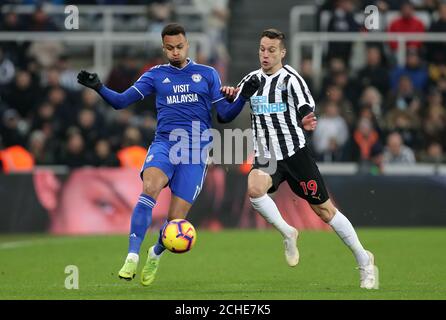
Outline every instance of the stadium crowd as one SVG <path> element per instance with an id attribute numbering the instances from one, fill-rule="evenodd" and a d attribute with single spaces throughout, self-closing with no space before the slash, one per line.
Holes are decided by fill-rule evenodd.
<path id="1" fill-rule="evenodd" d="M 373 163 L 378 174 L 384 163 L 413 163 L 417 162 L 446 163 L 446 43 L 408 42 L 406 66 L 396 64 L 396 43 L 374 43 L 367 46 L 364 65 L 356 71 L 351 69 L 352 43 L 333 43 L 329 45 L 325 59 L 324 76 L 319 89 L 315 87 L 310 58 L 305 58 L 298 70 L 307 82 L 317 102 L 318 125 L 311 138 L 313 149 L 318 161 Z M 59 43 L 1 41 L 0 49 L 0 150 L 13 146 L 22 146 L 30 153 L 37 165 L 61 164 L 76 167 L 87 165 L 98 166 L 124 166 L 127 151 L 133 155 L 135 146 L 141 147 L 137 155 L 144 153 L 154 137 L 156 118 L 153 98 L 149 98 L 127 109 L 117 112 L 105 104 L 94 91 L 81 88 L 76 82 L 77 69 L 73 67 L 75 58 Z M 386 26 L 387 32 L 446 32 L 446 4 L 439 1 L 364 1 L 341 0 L 325 2 L 319 9 L 333 12 L 326 31 L 344 31 L 361 32 L 361 27 L 352 16 L 368 4 L 376 4 L 382 10 L 401 10 L 400 15 Z M 145 70 L 163 61 L 159 53 L 144 61 L 132 55 L 124 53 L 103 82 L 116 91 L 126 90 Z M 215 19 L 211 40 L 217 50 L 208 54 L 199 61 L 216 66 L 224 82 L 228 59 L 225 45 L 225 28 L 229 14 L 227 1 L 222 1 L 213 9 L 209 9 Z M 3 12 L 0 22 L 0 31 L 58 31 L 58 25 L 38 6 L 30 19 L 23 20 L 14 10 Z M 149 1 L 156 3 L 148 19 L 152 32 L 173 18 L 170 1 Z M 139 4 L 146 1 L 78 0 L 69 4 Z M 429 26 L 415 16 L 418 9 L 429 13 L 431 21 Z M 38 1 L 10 1 L 10 3 L 33 4 Z M 52 0 L 53 4 L 64 4 L 63 0 Z"/>
<path id="2" fill-rule="evenodd" d="M 397 43 L 368 43 L 365 50 L 365 63 L 358 69 L 351 73 L 351 64 L 353 47 L 352 43 L 330 42 L 326 56 L 325 76 L 320 91 L 316 93 L 320 112 L 318 125 L 313 136 L 313 148 L 319 161 L 351 161 L 374 164 L 378 173 L 382 168 L 382 163 L 398 163 L 411 164 L 416 162 L 437 163 L 445 163 L 446 133 L 446 43 L 409 41 L 407 45 L 405 65 L 398 65 L 396 57 Z M 391 10 L 400 10 L 394 19 L 389 20 L 381 31 L 392 32 L 446 32 L 446 3 L 438 1 L 361 1 L 341 0 L 339 1 L 327 1 L 319 10 L 320 15 L 325 10 L 330 10 L 332 14 L 325 32 L 361 32 L 365 29 L 354 19 L 354 15 L 370 4 L 376 4 L 382 13 Z M 303 61 L 301 71 L 311 85 L 311 61 Z M 429 17 L 429 25 L 416 16 L 421 11 Z"/>

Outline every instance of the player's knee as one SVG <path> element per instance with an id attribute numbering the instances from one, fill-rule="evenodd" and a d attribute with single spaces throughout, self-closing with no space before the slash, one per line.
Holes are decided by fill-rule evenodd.
<path id="1" fill-rule="evenodd" d="M 266 194 L 267 190 L 260 185 L 251 184 L 249 185 L 248 186 L 248 194 L 250 198 L 257 198 L 261 197 Z"/>
<path id="2" fill-rule="evenodd" d="M 157 199 L 158 196 L 161 191 L 162 187 L 161 187 L 157 184 L 151 181 L 144 181 L 143 186 L 143 193 L 146 194 L 155 199 Z"/>
<path id="3" fill-rule="evenodd" d="M 333 217 L 335 213 L 335 209 L 334 211 L 331 207 L 319 205 L 320 206 L 313 206 L 313 209 L 318 216 L 325 222 L 328 223 Z"/>

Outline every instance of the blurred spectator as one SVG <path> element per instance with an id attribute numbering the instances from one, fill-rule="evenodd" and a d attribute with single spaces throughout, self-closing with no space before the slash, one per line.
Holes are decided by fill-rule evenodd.
<path id="1" fill-rule="evenodd" d="M 35 112 L 33 115 L 31 125 L 31 130 L 43 130 L 45 124 L 49 124 L 51 127 L 55 121 L 54 115 L 55 113 L 55 109 L 54 105 L 53 105 L 47 101 L 45 101 L 38 105 Z"/>
<path id="2" fill-rule="evenodd" d="M 418 0 L 422 2 L 421 5 L 416 9 L 428 11 L 431 14 L 437 11 L 439 6 L 444 0 Z"/>
<path id="3" fill-rule="evenodd" d="M 304 58 L 301 63 L 300 74 L 301 76 L 304 80 L 313 96 L 317 96 L 319 95 L 316 91 L 314 84 L 314 80 L 313 79 L 314 75 L 312 67 L 312 60 L 308 58 Z"/>
<path id="4" fill-rule="evenodd" d="M 373 128 L 372 121 L 367 118 L 363 117 L 358 120 L 357 127 L 353 133 L 352 142 L 352 160 L 357 162 L 368 161 L 370 160 L 371 150 L 374 145 L 379 142 L 379 135 L 376 129 Z"/>
<path id="5" fill-rule="evenodd" d="M 332 58 L 329 62 L 329 70 L 323 80 L 322 90 L 323 94 L 332 90 L 331 86 L 337 86 L 342 92 L 342 98 L 346 100 L 351 104 L 355 104 L 358 98 L 358 87 L 356 83 L 350 79 L 348 71 L 344 61 L 339 58 Z"/>
<path id="6" fill-rule="evenodd" d="M 78 128 L 74 127 L 70 127 L 67 131 L 67 137 L 63 148 L 59 156 L 58 163 L 66 165 L 71 168 L 76 168 L 84 166 L 89 164 L 88 157 L 85 151 L 85 143 L 83 138 Z"/>
<path id="7" fill-rule="evenodd" d="M 420 126 L 420 122 L 419 117 L 406 111 L 396 110 L 394 112 L 390 113 L 387 119 L 387 131 L 394 131 L 398 132 L 401 136 L 403 140 L 404 144 L 408 145 L 409 147 L 414 148 L 418 147 L 420 143 L 418 133 Z"/>
<path id="8" fill-rule="evenodd" d="M 46 68 L 48 67 L 55 66 L 57 61 L 62 53 L 64 49 L 63 45 L 61 43 L 52 41 L 34 41 L 29 48 L 28 55 L 36 59 L 40 65 Z M 42 6 L 39 5 L 33 13 L 30 20 L 27 23 L 27 31 L 36 32 L 45 32 L 58 31 L 58 29 L 51 19 L 43 9 Z"/>
<path id="9" fill-rule="evenodd" d="M 388 28 L 388 32 L 425 32 L 425 27 L 423 23 L 420 19 L 415 16 L 414 6 L 411 2 L 406 0 L 402 2 L 400 9 L 400 16 L 391 22 Z M 411 48 L 413 47 L 419 49 L 422 47 L 422 42 L 418 41 L 407 41 L 407 48 Z M 395 52 L 398 48 L 398 44 L 395 40 L 389 43 L 391 49 Z"/>
<path id="10" fill-rule="evenodd" d="M 157 65 L 164 64 L 165 62 L 164 55 L 162 49 L 151 49 L 147 54 L 148 56 L 144 63 L 144 64 L 140 70 L 139 70 L 138 74 L 142 74 L 147 71 L 148 71 L 153 67 Z"/>
<path id="11" fill-rule="evenodd" d="M 421 107 L 421 95 L 413 86 L 412 81 L 410 77 L 406 75 L 402 75 L 399 79 L 398 87 L 396 92 L 392 92 L 389 96 L 389 98 L 386 109 L 389 111 L 396 110 L 408 111 L 414 115 L 417 115 Z"/>
<path id="12" fill-rule="evenodd" d="M 379 175 L 383 173 L 384 155 L 384 148 L 380 142 L 377 142 L 372 148 L 370 154 L 370 159 L 371 165 L 370 163 L 369 173 L 372 175 Z"/>
<path id="13" fill-rule="evenodd" d="M 42 83 L 41 84 L 44 88 L 46 92 L 44 93 L 47 95 L 49 91 L 53 88 L 60 87 L 60 82 L 61 84 L 60 78 L 60 74 L 59 70 L 55 67 L 51 67 L 44 70 L 42 70 L 41 75 L 42 73 L 42 77 L 41 79 Z"/>
<path id="14" fill-rule="evenodd" d="M 126 51 L 121 58 L 118 63 L 111 71 L 106 82 L 106 86 L 118 92 L 123 92 L 131 86 L 136 81 L 139 76 L 139 69 L 137 63 L 136 56 L 127 52 Z"/>
<path id="15" fill-rule="evenodd" d="M 48 165 L 54 163 L 54 153 L 47 149 L 47 142 L 45 132 L 38 130 L 35 131 L 31 132 L 28 142 L 28 149 L 32 155 L 35 161 L 35 165 Z"/>
<path id="16" fill-rule="evenodd" d="M 332 78 L 331 83 L 337 86 L 342 90 L 343 94 L 343 95 L 348 101 L 354 105 L 358 102 L 357 101 L 359 95 L 356 83 L 350 79 L 347 69 L 342 71 L 339 71 L 332 73 Z"/>
<path id="17" fill-rule="evenodd" d="M 329 22 L 327 32 L 358 32 L 360 29 L 360 25 L 355 21 L 353 13 L 353 0 L 336 0 L 336 7 L 331 18 Z M 329 59 L 333 57 L 337 57 L 344 60 L 345 64 L 349 65 L 352 46 L 352 42 L 329 42 L 327 55 Z"/>
<path id="18" fill-rule="evenodd" d="M 360 69 L 357 75 L 357 81 L 359 85 L 360 89 L 358 90 L 363 91 L 367 87 L 372 86 L 379 90 L 380 94 L 384 96 L 386 95 L 388 91 L 390 86 L 389 81 L 389 72 L 382 60 L 382 55 L 379 46 L 368 46 L 366 54 L 366 64 L 364 68 Z"/>
<path id="19" fill-rule="evenodd" d="M 32 58 L 27 58 L 23 68 L 25 71 L 25 69 L 30 73 L 32 81 L 34 85 L 39 86 L 39 90 L 40 89 L 42 81 L 41 72 L 40 66 L 36 60 Z"/>
<path id="20" fill-rule="evenodd" d="M 125 130 L 122 147 L 117 153 L 117 156 L 119 160 L 121 167 L 131 168 L 135 168 L 140 169 L 144 162 L 145 158 L 147 154 L 147 149 L 141 146 L 142 140 L 141 142 L 142 137 L 140 132 L 138 128 L 134 127 L 129 127 Z"/>
<path id="21" fill-rule="evenodd" d="M 157 123 L 156 119 L 148 112 L 147 112 L 143 114 L 141 121 L 140 128 L 142 135 L 142 137 L 143 145 L 146 146 L 150 145 L 153 140 L 155 136 L 155 134 Z"/>
<path id="22" fill-rule="evenodd" d="M 0 30 L 3 31 L 22 31 L 26 30 L 20 19 L 18 14 L 13 10 L 11 10 L 1 15 L 1 11 L 0 13 L 0 17 L 3 17 L 0 21 Z"/>
<path id="23" fill-rule="evenodd" d="M 113 118 L 112 118 L 108 127 L 108 138 L 110 142 L 113 149 L 115 150 L 122 147 L 123 133 L 127 127 L 134 125 L 134 119 L 133 121 L 134 116 L 133 112 L 129 108 L 118 111 L 120 112 L 113 112 L 112 114 Z"/>
<path id="24" fill-rule="evenodd" d="M 28 31 L 32 31 L 34 32 L 38 31 L 43 32 L 53 31 L 57 31 L 58 29 L 51 19 L 43 9 L 40 5 L 35 10 L 31 16 L 31 19 L 27 22 L 28 30 Z"/>
<path id="25" fill-rule="evenodd" d="M 141 131 L 137 127 L 133 126 L 128 126 L 125 130 L 123 134 L 122 147 L 137 146 L 142 146 L 142 143 L 143 144 Z"/>
<path id="26" fill-rule="evenodd" d="M 361 119 L 361 118 L 365 118 L 369 120 L 372 124 L 372 126 L 377 132 L 379 136 L 382 136 L 382 129 L 380 126 L 380 124 L 377 119 L 370 106 L 366 105 L 365 105 L 360 109 L 358 118 Z"/>
<path id="27" fill-rule="evenodd" d="M 391 87 L 393 91 L 397 88 L 399 80 L 403 75 L 410 77 L 414 88 L 419 91 L 424 91 L 427 85 L 428 79 L 428 71 L 426 66 L 422 62 L 417 49 L 412 48 L 408 50 L 407 54 L 406 63 L 406 67 L 398 66 L 393 69 L 391 73 Z"/>
<path id="28" fill-rule="evenodd" d="M 96 142 L 102 135 L 102 128 L 98 124 L 96 120 L 96 115 L 93 110 L 84 108 L 85 109 L 81 109 L 78 115 L 77 125 L 79 129 L 85 143 L 85 149 L 88 154 L 93 154 Z"/>
<path id="29" fill-rule="evenodd" d="M 88 109 L 93 111 L 95 115 L 95 122 L 98 127 L 105 129 L 107 125 L 107 123 L 111 121 L 110 116 L 112 110 L 108 109 L 104 102 L 97 93 L 93 90 L 88 89 L 84 89 L 81 93 L 81 97 L 80 106 L 81 108 Z"/>
<path id="30" fill-rule="evenodd" d="M 378 8 L 381 12 L 393 11 L 398 10 L 401 8 L 401 0 L 380 0 L 376 1 L 372 1 Z M 368 4 L 370 4 L 369 1 L 364 1 Z"/>
<path id="31" fill-rule="evenodd" d="M 383 158 L 384 163 L 397 164 L 415 164 L 416 160 L 413 151 L 408 146 L 404 145 L 401 135 L 396 132 L 392 132 L 394 133 L 389 134 L 387 138 L 387 143 L 384 152 L 384 160 Z"/>
<path id="32" fill-rule="evenodd" d="M 437 65 L 431 64 L 429 67 L 429 89 L 439 90 L 443 97 L 443 101 L 446 101 L 446 59 L 444 62 L 436 64 Z"/>
<path id="33" fill-rule="evenodd" d="M 376 142 L 372 147 L 370 151 L 370 160 L 365 160 L 359 163 L 359 168 L 358 170 L 360 174 L 367 174 L 375 176 L 383 174 L 383 169 L 384 161 L 383 163 L 384 155 L 384 148 L 380 142 Z"/>
<path id="34" fill-rule="evenodd" d="M 148 31 L 160 34 L 164 26 L 168 23 L 172 21 L 173 8 L 171 3 L 167 0 L 156 0 L 151 2 L 148 9 L 149 11 L 149 22 L 150 20 Z"/>
<path id="35" fill-rule="evenodd" d="M 420 162 L 433 163 L 437 163 L 437 164 L 446 162 L 446 156 L 444 153 L 442 145 L 438 142 L 434 141 L 427 146 L 426 150 L 423 151 L 420 156 Z"/>
<path id="36" fill-rule="evenodd" d="M 332 85 L 334 76 L 336 73 L 343 72 L 347 70 L 344 60 L 339 58 L 330 58 L 328 64 L 328 70 L 324 71 L 326 72 L 323 78 L 322 83 L 321 98 L 323 99 L 324 98 L 327 91 L 328 86 Z"/>
<path id="37" fill-rule="evenodd" d="M 426 44 L 427 58 L 429 62 L 436 63 L 446 63 L 446 42 L 428 42 Z M 430 33 L 439 32 L 446 32 L 446 2 L 441 2 L 438 7 L 439 19 L 433 23 L 431 25 L 428 32 Z"/>
<path id="38" fill-rule="evenodd" d="M 420 10 L 428 10 L 431 8 L 435 8 L 436 2 L 438 0 L 384 0 L 372 1 L 364 0 L 363 3 L 371 4 L 370 3 L 370 2 L 374 2 L 378 7 L 379 10 L 384 12 L 400 10 L 402 4 L 406 2 L 410 2 L 414 7 L 415 9 Z"/>
<path id="39" fill-rule="evenodd" d="M 342 89 L 338 86 L 333 84 L 333 85 L 328 86 L 325 99 L 320 103 L 324 104 L 329 102 L 334 103 L 339 107 L 341 116 L 345 119 L 349 127 L 352 128 L 354 124 L 356 116 L 352 106 L 351 102 L 345 99 Z"/>
<path id="40" fill-rule="evenodd" d="M 222 83 L 227 82 L 227 77 L 226 72 L 229 59 L 229 54 L 226 46 L 227 40 L 227 27 L 230 14 L 228 3 L 228 0 L 192 0 L 193 4 L 203 13 L 205 21 L 204 29 L 209 40 L 209 52 L 206 53 L 207 63 L 213 66 L 219 73 Z"/>
<path id="41" fill-rule="evenodd" d="M 3 47 L 4 53 L 16 64 L 21 68 L 25 65 L 26 60 L 25 55 L 26 49 L 29 45 L 29 41 L 1 41 L 1 47 Z M 0 10 L 0 31 L 10 32 L 19 31 L 25 31 L 26 29 L 19 16 L 14 10 L 11 10 L 2 15 Z"/>
<path id="42" fill-rule="evenodd" d="M 316 152 L 318 160 L 328 162 L 341 161 L 343 157 L 343 148 L 349 137 L 349 131 L 345 120 L 340 115 L 338 106 L 334 103 L 327 103 L 322 114 L 318 120 L 318 124 L 313 135 L 313 145 Z"/>
<path id="43" fill-rule="evenodd" d="M 93 166 L 100 167 L 116 167 L 120 165 L 119 161 L 115 153 L 112 153 L 111 146 L 108 140 L 104 139 L 99 139 L 96 143 L 94 148 L 94 152 L 91 163 Z"/>
<path id="44" fill-rule="evenodd" d="M 0 47 L 0 93 L 5 91 L 2 91 L 6 88 L 5 87 L 11 83 L 14 78 L 15 74 L 15 67 L 11 60 L 8 59 L 5 55 L 3 51 L 2 47 Z"/>
<path id="45" fill-rule="evenodd" d="M 47 40 L 42 40 L 38 41 L 34 41 L 30 46 L 27 53 L 29 58 L 34 59 L 41 67 L 46 68 L 54 67 L 56 64 L 59 58 L 64 52 L 65 49 L 63 45 L 59 42 Z"/>
<path id="46" fill-rule="evenodd" d="M 2 118 L 2 122 L 0 126 L 0 135 L 2 138 L 2 143 L 4 147 L 7 147 L 16 145 L 25 146 L 26 144 L 26 138 L 27 130 L 26 123 L 21 119 L 19 113 L 14 109 L 9 109 L 3 112 Z"/>
<path id="47" fill-rule="evenodd" d="M 370 109 L 377 121 L 379 125 L 382 125 L 382 117 L 384 113 L 384 108 L 382 98 L 382 96 L 378 90 L 374 86 L 369 86 L 364 89 L 359 100 L 359 110 L 366 108 Z"/>
<path id="48" fill-rule="evenodd" d="M 428 106 L 426 114 L 423 120 L 422 130 L 424 135 L 425 140 L 428 144 L 432 141 L 438 141 L 442 143 L 443 147 L 446 147 L 446 112 L 442 105 L 438 103 L 431 101 L 429 106 Z"/>
<path id="49" fill-rule="evenodd" d="M 61 128 L 67 128 L 70 126 L 75 124 L 77 119 L 80 108 L 78 105 L 72 105 L 67 96 L 67 92 L 60 87 L 52 87 L 48 92 L 48 102 L 55 106 L 55 115 L 57 119 L 60 123 Z"/>
<path id="50" fill-rule="evenodd" d="M 78 70 L 73 69 L 70 64 L 71 61 L 67 55 L 62 54 L 59 58 L 57 65 L 58 70 L 60 74 L 60 78 L 59 82 L 62 87 L 69 90 L 74 91 L 79 91 L 83 88 L 82 87 L 81 85 L 77 83 L 77 76 Z"/>
<path id="51" fill-rule="evenodd" d="M 48 164 L 56 164 L 57 159 L 56 154 L 62 146 L 60 146 L 62 142 L 56 135 L 56 133 L 62 133 L 59 122 L 55 117 L 55 108 L 52 104 L 47 101 L 44 101 L 38 106 L 36 111 L 33 115 L 32 119 L 30 132 L 38 131 L 43 133 L 45 136 L 45 161 L 48 161 Z"/>
<path id="52" fill-rule="evenodd" d="M 5 94 L 5 100 L 11 108 L 13 108 L 18 111 L 21 117 L 26 118 L 30 116 L 40 99 L 42 93 L 37 83 L 32 82 L 31 74 L 27 71 L 19 70 L 16 74 L 14 83 L 10 85 L 8 90 Z"/>

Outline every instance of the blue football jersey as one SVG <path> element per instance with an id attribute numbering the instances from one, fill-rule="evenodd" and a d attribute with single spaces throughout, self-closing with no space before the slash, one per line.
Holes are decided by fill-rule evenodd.
<path id="1" fill-rule="evenodd" d="M 145 73 L 136 81 L 132 87 L 140 93 L 142 99 L 151 93 L 156 94 L 157 122 L 157 127 L 155 141 L 164 141 L 169 140 L 169 136 L 179 138 L 187 134 L 189 139 L 189 143 L 192 143 L 192 139 L 198 139 L 197 134 L 201 135 L 203 131 L 212 127 L 211 107 L 213 103 L 224 98 L 222 93 L 220 92 L 221 82 L 218 74 L 214 68 L 196 63 L 188 59 L 188 64 L 181 69 L 168 64 L 155 66 Z M 202 147 L 207 141 L 199 143 Z"/>

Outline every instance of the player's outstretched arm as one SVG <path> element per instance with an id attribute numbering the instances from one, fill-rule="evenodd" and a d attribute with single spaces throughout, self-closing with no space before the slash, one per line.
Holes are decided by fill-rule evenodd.
<path id="1" fill-rule="evenodd" d="M 85 86 L 94 90 L 109 104 L 115 109 L 121 109 L 125 108 L 131 104 L 141 99 L 141 95 L 138 91 L 131 87 L 124 92 L 120 93 L 114 91 L 108 88 L 100 81 L 99 76 L 95 73 L 90 73 L 84 70 L 82 70 L 77 77 L 79 83 Z"/>
<path id="2" fill-rule="evenodd" d="M 235 96 L 238 92 L 239 88 L 235 88 L 226 86 L 221 88 L 221 90 L 227 100 L 221 100 L 215 103 L 217 109 L 218 117 L 218 121 L 222 123 L 227 123 L 235 119 L 242 110 L 246 102 L 258 89 L 260 85 L 260 82 L 257 76 L 253 75 L 251 78 L 244 83 L 239 95 L 233 102 L 228 102 L 233 100 Z"/>
<path id="3" fill-rule="evenodd" d="M 240 96 L 232 102 L 230 102 L 223 98 L 214 104 L 216 108 L 217 112 L 217 118 L 220 123 L 228 123 L 230 122 L 237 117 L 237 116 L 242 110 L 246 102 L 245 98 L 244 98 Z"/>

